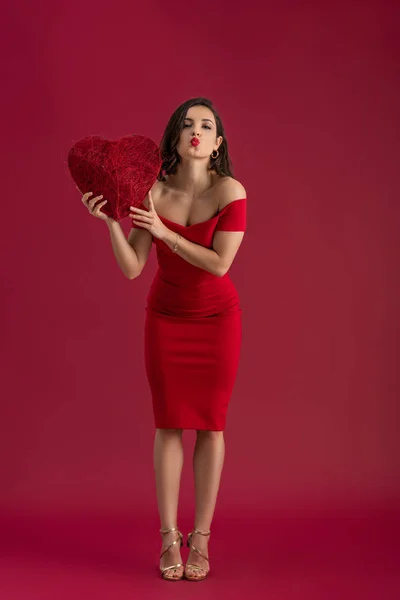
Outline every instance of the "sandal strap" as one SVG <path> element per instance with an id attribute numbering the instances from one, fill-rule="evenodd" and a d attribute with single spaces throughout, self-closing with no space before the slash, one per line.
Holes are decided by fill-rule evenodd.
<path id="1" fill-rule="evenodd" d="M 211 533 L 211 531 L 205 532 L 200 531 L 200 530 L 195 529 L 188 535 L 192 535 L 194 533 L 199 534 L 205 536 L 209 536 Z"/>
<path id="2" fill-rule="evenodd" d="M 192 550 L 204 559 L 209 563 L 209 558 L 206 556 L 197 548 L 192 544 L 192 538 L 193 534 L 199 534 L 205 536 L 209 536 L 211 532 L 202 532 L 198 530 L 194 529 L 193 531 L 188 534 L 188 545 L 191 550 Z M 200 568 L 201 570 L 201 567 L 197 567 Z"/>
<path id="3" fill-rule="evenodd" d="M 182 535 L 178 528 L 176 527 L 171 527 L 173 528 L 161 529 L 159 530 L 161 534 L 170 533 L 168 532 L 178 531 L 179 534 Z"/>
<path id="4" fill-rule="evenodd" d="M 209 562 L 209 558 L 202 553 L 201 551 L 191 544 L 190 545 L 190 549 L 192 550 L 208 562 Z"/>
<path id="5" fill-rule="evenodd" d="M 180 532 L 178 528 L 174 527 L 173 528 L 167 529 L 164 530 L 160 529 L 160 533 L 164 534 L 170 532 L 177 531 L 178 535 L 178 538 L 176 539 L 167 546 L 162 553 L 161 552 L 160 559 L 164 556 L 164 555 L 172 546 L 176 544 L 180 544 L 182 545 L 183 534 Z M 172 567 L 166 567 L 169 568 L 174 568 Z"/>
<path id="6" fill-rule="evenodd" d="M 174 565 L 165 567 L 164 568 L 160 568 L 160 571 L 163 573 L 168 570 L 176 568 L 183 567 L 184 565 L 180 563 Z"/>
<path id="7" fill-rule="evenodd" d="M 186 565 L 186 569 L 190 568 L 191 569 L 204 571 L 208 573 L 208 570 L 205 568 L 198 565 L 191 564 L 187 563 Z"/>

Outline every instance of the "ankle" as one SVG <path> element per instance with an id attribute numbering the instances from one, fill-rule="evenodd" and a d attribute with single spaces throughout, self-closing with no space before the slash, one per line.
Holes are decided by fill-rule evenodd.
<path id="1" fill-rule="evenodd" d="M 159 530 L 161 534 L 165 534 L 170 532 L 174 532 L 176 533 L 179 529 L 177 525 L 161 525 Z"/>
<path id="2" fill-rule="evenodd" d="M 178 528 L 164 528 L 166 529 L 160 528 L 160 532 L 162 540 L 162 546 L 165 547 L 169 545 L 173 542 L 177 542 L 173 545 L 181 548 L 182 537 L 183 537 L 181 533 Z"/>
<path id="3" fill-rule="evenodd" d="M 210 537 L 211 532 L 209 529 L 205 528 L 195 527 L 192 531 L 191 533 L 194 538 L 195 536 L 197 541 L 201 539 L 208 542 Z"/>

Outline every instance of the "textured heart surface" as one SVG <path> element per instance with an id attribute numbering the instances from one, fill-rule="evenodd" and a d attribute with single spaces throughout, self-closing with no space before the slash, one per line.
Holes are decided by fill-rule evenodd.
<path id="1" fill-rule="evenodd" d="M 93 192 L 93 196 L 103 195 L 103 200 L 109 201 L 100 209 L 108 216 L 118 221 L 130 214 L 129 206 L 137 206 L 143 201 L 156 180 L 161 167 L 161 160 L 159 148 L 151 139 L 141 135 L 131 134 L 112 141 L 100 136 L 88 136 L 76 142 L 69 152 L 68 157 L 68 166 L 73 179 L 81 193 Z"/>

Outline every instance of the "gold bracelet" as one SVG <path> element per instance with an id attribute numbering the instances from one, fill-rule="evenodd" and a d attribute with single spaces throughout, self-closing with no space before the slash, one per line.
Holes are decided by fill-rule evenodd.
<path id="1" fill-rule="evenodd" d="M 177 234 L 176 242 L 173 248 L 173 252 L 177 252 L 178 248 L 178 242 L 181 237 L 181 235 L 179 234 Z"/>

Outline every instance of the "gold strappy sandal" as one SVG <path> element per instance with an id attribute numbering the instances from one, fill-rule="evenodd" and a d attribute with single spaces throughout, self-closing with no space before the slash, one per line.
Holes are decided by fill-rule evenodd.
<path id="1" fill-rule="evenodd" d="M 187 563 L 185 567 L 184 573 L 187 580 L 192 581 L 200 581 L 204 580 L 207 576 L 210 570 L 209 565 L 209 561 L 208 557 L 204 555 L 201 551 L 192 544 L 192 540 L 193 534 L 199 534 L 205 536 L 209 536 L 211 532 L 203 532 L 195 529 L 190 533 L 188 534 L 187 545 L 191 550 L 195 552 L 200 556 L 207 561 L 208 565 L 208 569 L 201 567 L 197 565 Z M 198 576 L 196 577 L 192 576 L 188 576 L 187 572 L 189 568 L 192 569 L 205 572 L 205 576 Z"/>
<path id="2" fill-rule="evenodd" d="M 183 545 L 183 536 L 181 532 L 175 527 L 167 529 L 160 529 L 160 532 L 162 535 L 170 532 L 177 531 L 178 535 L 177 539 L 169 544 L 160 555 L 160 560 L 169 549 L 175 544 L 180 543 L 180 547 L 184 546 Z M 161 574 L 164 579 L 170 581 L 180 581 L 183 577 L 183 571 L 181 577 L 176 577 L 171 574 L 169 577 L 167 571 L 173 570 L 172 571 L 180 567 L 183 567 L 183 564 L 179 563 L 174 565 L 173 565 L 162 568 L 160 567 Z"/>

